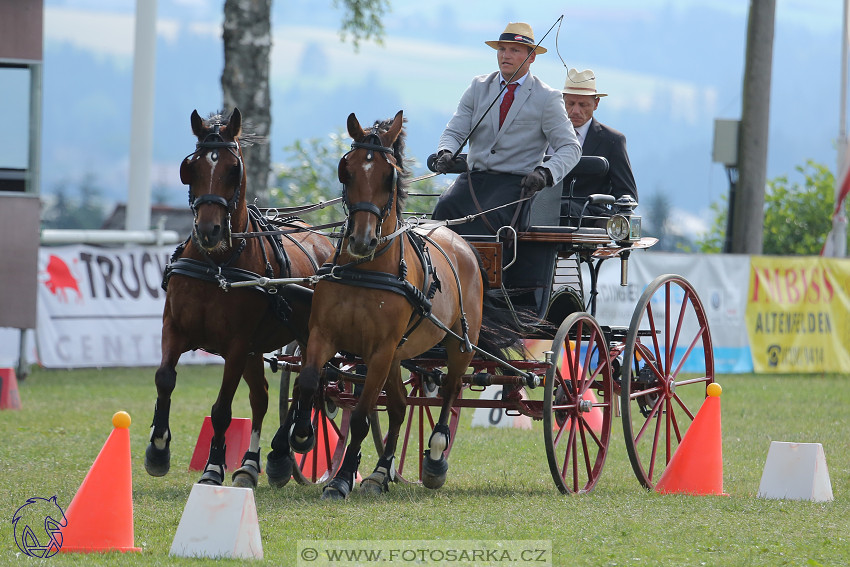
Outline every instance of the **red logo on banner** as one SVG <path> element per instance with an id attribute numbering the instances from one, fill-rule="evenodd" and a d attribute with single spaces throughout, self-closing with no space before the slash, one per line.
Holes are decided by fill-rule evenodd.
<path id="1" fill-rule="evenodd" d="M 78 302 L 83 300 L 79 287 L 77 279 L 73 276 L 69 267 L 62 259 L 54 255 L 50 255 L 46 271 L 48 275 L 48 279 L 44 282 L 49 291 L 56 296 L 61 302 L 68 302 L 68 290 L 72 290 L 76 292 Z"/>

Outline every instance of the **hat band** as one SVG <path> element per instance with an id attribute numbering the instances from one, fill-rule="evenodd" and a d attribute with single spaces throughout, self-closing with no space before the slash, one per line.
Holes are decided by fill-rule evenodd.
<path id="1" fill-rule="evenodd" d="M 572 86 L 568 86 L 570 87 L 566 87 L 566 89 L 574 90 L 591 91 L 594 93 L 597 92 L 595 88 L 582 87 Z"/>
<path id="2" fill-rule="evenodd" d="M 533 39 L 526 36 L 520 34 L 508 33 L 502 33 L 500 36 L 498 41 L 502 41 L 517 42 L 527 44 L 534 45 L 535 43 Z"/>

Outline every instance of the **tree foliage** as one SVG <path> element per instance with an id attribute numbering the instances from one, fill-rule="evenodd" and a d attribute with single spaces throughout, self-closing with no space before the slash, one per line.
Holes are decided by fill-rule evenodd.
<path id="1" fill-rule="evenodd" d="M 384 29 L 382 21 L 382 15 L 390 10 L 390 0 L 334 0 L 334 7 L 343 7 L 345 11 L 340 30 L 341 39 L 345 41 L 350 37 L 355 50 L 359 49 L 360 42 L 366 40 L 373 40 L 379 45 L 383 43 Z"/>
<path id="2" fill-rule="evenodd" d="M 338 165 L 341 158 L 349 149 L 350 139 L 341 130 L 322 138 L 299 140 L 285 148 L 286 156 L 276 176 L 276 183 L 271 192 L 270 207 L 295 207 L 329 201 L 341 196 L 341 186 L 338 179 Z M 405 211 L 421 214 L 430 213 L 436 201 L 434 197 L 416 195 L 421 194 L 432 195 L 436 194 L 435 184 L 432 178 L 412 182 L 409 192 L 417 194 L 410 196 L 406 202 Z M 304 220 L 314 225 L 326 224 L 345 220 L 345 213 L 341 203 L 337 204 L 301 215 Z M 415 160 L 406 157 L 404 168 L 410 172 L 416 164 Z"/>
<path id="3" fill-rule="evenodd" d="M 72 195 L 72 188 L 69 182 L 63 182 L 56 187 L 54 199 L 46 205 L 42 214 L 42 227 L 53 229 L 97 229 L 101 227 L 106 216 L 102 195 L 102 190 L 97 184 L 95 176 L 90 173 L 85 175 L 78 185 L 72 187 L 76 195 Z"/>
<path id="4" fill-rule="evenodd" d="M 765 199 L 763 255 L 818 255 L 832 226 L 832 214 L 835 201 L 834 196 L 835 178 L 831 171 L 824 165 L 808 160 L 804 166 L 796 166 L 796 171 L 802 175 L 802 181 L 793 181 L 784 175 L 768 181 Z M 711 206 L 715 214 L 711 229 L 697 244 L 702 252 L 721 252 L 725 238 L 728 205 L 715 203 Z M 845 211 L 849 207 L 845 201 Z"/>

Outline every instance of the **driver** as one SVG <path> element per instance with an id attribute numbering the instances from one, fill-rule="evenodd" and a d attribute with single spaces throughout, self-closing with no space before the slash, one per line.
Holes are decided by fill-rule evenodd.
<path id="1" fill-rule="evenodd" d="M 529 69 L 538 54 L 546 53 L 547 49 L 535 45 L 533 30 L 528 23 L 509 23 L 498 39 L 484 42 L 497 51 L 498 71 L 476 77 L 462 96 L 456 111 L 446 127 L 439 141 L 434 169 L 439 173 L 446 173 L 456 165 L 452 157 L 469 136 L 468 167 L 470 173 L 461 174 L 439 199 L 432 216 L 436 220 L 455 219 L 503 205 L 558 183 L 575 166 L 581 155 L 581 148 L 566 111 L 561 93 L 530 73 Z M 477 217 L 473 222 L 451 226 L 457 233 L 470 235 L 493 234 L 502 226 L 512 225 L 518 214 L 520 204 L 502 208 Z M 544 165 L 543 157 L 549 145 L 553 156 Z"/>

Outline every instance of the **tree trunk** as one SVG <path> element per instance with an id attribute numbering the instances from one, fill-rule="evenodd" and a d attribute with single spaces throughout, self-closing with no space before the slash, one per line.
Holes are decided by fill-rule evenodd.
<path id="1" fill-rule="evenodd" d="M 223 102 L 225 113 L 231 112 L 237 106 L 249 124 L 244 130 L 264 138 L 266 142 L 243 147 L 243 156 L 247 174 L 247 193 L 250 203 L 255 197 L 261 207 L 269 201 L 270 147 L 268 141 L 271 122 L 269 76 L 270 72 L 271 28 L 271 0 L 226 0 L 224 8 L 223 40 L 224 46 L 224 69 L 222 75 Z"/>
<path id="2" fill-rule="evenodd" d="M 738 163 L 739 175 L 733 202 L 729 203 L 732 217 L 732 232 L 730 236 L 730 252 L 744 254 L 761 254 L 763 246 L 764 214 L 770 97 L 775 11 L 775 0 L 751 0 L 749 14 L 742 108 L 742 118 L 740 128 Z"/>

